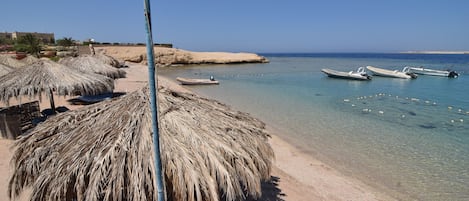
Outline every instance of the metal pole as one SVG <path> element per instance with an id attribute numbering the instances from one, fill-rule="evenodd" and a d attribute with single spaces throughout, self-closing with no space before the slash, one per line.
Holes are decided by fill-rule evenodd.
<path id="1" fill-rule="evenodd" d="M 146 48 L 147 46 L 148 71 L 149 77 L 150 99 L 150 104 L 152 116 L 153 139 L 155 162 L 155 171 L 157 183 L 158 197 L 158 201 L 163 201 L 165 200 L 163 180 L 162 172 L 162 168 L 160 156 L 159 130 L 158 126 L 157 97 L 157 82 L 155 78 L 156 72 L 154 61 L 154 46 L 152 38 L 151 20 L 150 9 L 150 4 L 149 0 L 144 0 L 145 7 L 144 12 L 146 21 L 147 41 Z"/>

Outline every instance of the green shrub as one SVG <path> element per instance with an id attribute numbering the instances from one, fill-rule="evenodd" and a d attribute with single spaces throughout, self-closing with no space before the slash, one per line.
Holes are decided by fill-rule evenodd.
<path id="1" fill-rule="evenodd" d="M 50 60 L 57 62 L 60 60 L 60 57 L 56 56 L 52 57 L 50 57 Z"/>

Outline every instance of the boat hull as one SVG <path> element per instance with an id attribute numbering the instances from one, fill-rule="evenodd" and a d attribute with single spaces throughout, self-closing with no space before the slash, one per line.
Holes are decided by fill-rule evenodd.
<path id="1" fill-rule="evenodd" d="M 365 67 L 375 75 L 379 76 L 396 78 L 407 79 L 415 78 L 416 76 L 409 75 L 408 73 L 396 70 L 391 70 L 383 69 L 371 66 L 369 66 Z"/>
<path id="2" fill-rule="evenodd" d="M 218 85 L 219 83 L 220 82 L 216 80 L 206 79 L 195 79 L 185 78 L 177 77 L 176 80 L 180 82 L 183 85 Z"/>
<path id="3" fill-rule="evenodd" d="M 330 69 L 322 69 L 321 71 L 327 75 L 328 77 L 335 78 L 343 79 L 358 80 L 371 80 L 371 77 L 365 74 L 361 74 L 357 72 L 351 72 L 347 73 L 347 72 L 338 71 Z"/>
<path id="4" fill-rule="evenodd" d="M 449 71 L 439 70 L 430 69 L 414 67 L 409 67 L 410 71 L 417 74 L 426 75 L 435 76 L 452 77 L 456 77 L 459 75 L 453 71 Z"/>

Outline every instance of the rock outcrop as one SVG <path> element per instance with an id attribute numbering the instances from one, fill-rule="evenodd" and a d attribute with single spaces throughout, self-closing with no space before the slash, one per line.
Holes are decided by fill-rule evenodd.
<path id="1" fill-rule="evenodd" d="M 252 53 L 239 53 L 217 52 L 194 52 L 172 48 L 159 47 L 155 47 L 155 63 L 165 66 L 180 64 L 182 65 L 189 64 L 222 64 L 245 63 L 265 63 L 269 62 L 266 58 Z M 102 47 L 95 47 L 96 51 L 101 51 L 107 55 L 108 55 L 122 61 L 126 61 L 138 63 L 147 63 L 146 47 L 142 46 L 104 46 Z"/>

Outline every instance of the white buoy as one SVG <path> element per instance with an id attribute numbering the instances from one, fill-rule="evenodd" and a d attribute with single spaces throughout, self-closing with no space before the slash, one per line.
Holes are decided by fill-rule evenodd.
<path id="1" fill-rule="evenodd" d="M 379 114 L 384 114 L 384 111 L 379 111 Z"/>
<path id="2" fill-rule="evenodd" d="M 458 112 L 461 113 L 462 111 L 462 109 L 458 109 Z"/>
<path id="3" fill-rule="evenodd" d="M 427 101 L 424 102 L 427 104 L 429 104 L 431 102 L 427 100 Z"/>
<path id="4" fill-rule="evenodd" d="M 405 115 L 401 115 L 401 118 L 405 118 L 406 116 Z"/>
<path id="5" fill-rule="evenodd" d="M 355 104 L 350 105 L 353 107 L 355 107 Z"/>
<path id="6" fill-rule="evenodd" d="M 451 110 L 453 108 L 450 106 L 448 106 L 448 109 Z"/>
<path id="7" fill-rule="evenodd" d="M 452 120 L 451 119 L 451 123 L 454 123 L 456 121 Z"/>
<path id="8" fill-rule="evenodd" d="M 460 122 L 464 122 L 464 120 L 463 119 L 459 119 Z"/>
<path id="9" fill-rule="evenodd" d="M 351 100 L 347 99 L 342 100 L 345 102 L 349 102 Z"/>

